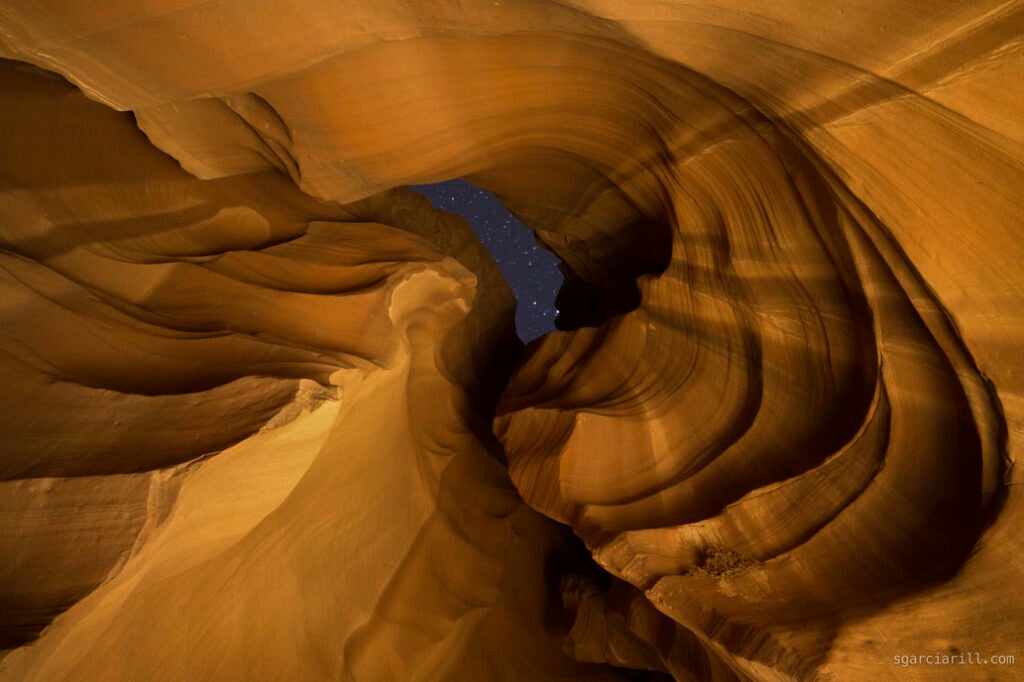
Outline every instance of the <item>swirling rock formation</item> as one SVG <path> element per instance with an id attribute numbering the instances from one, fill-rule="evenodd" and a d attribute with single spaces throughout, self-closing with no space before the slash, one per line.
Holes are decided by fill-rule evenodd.
<path id="1" fill-rule="evenodd" d="M 1024 8 L 1018 3 L 860 3 L 824 8 L 806 3 L 500 2 L 268 3 L 116 0 L 102 5 L 13 2 L 0 8 L 0 179 L 3 292 L 0 523 L 1 679 L 680 679 L 950 679 L 950 666 L 902 667 L 901 655 L 1024 655 L 1018 452 L 1024 421 L 1024 284 L 1019 199 L 1024 193 L 1020 84 Z M 468 226 L 401 186 L 462 176 L 496 193 L 565 262 L 559 328 L 522 351 L 512 329 L 513 297 Z M 959 678 L 1011 679 L 1015 667 L 956 665 Z"/>

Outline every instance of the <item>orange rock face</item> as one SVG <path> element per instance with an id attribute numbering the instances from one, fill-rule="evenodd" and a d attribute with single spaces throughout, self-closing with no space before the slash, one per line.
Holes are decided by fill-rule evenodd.
<path id="1" fill-rule="evenodd" d="M 805 3 L 489 2 L 276 3 L 113 0 L 101 4 L 8 2 L 0 14 L 0 373 L 0 680 L 606 680 L 1015 679 L 1024 663 L 1024 609 L 1019 456 L 1024 428 L 1023 116 L 1024 14 L 1016 3 L 877 3 L 822 7 Z M 462 176 L 499 196 L 566 265 L 559 328 L 523 349 L 513 331 L 514 298 L 468 225 L 403 186 Z"/>

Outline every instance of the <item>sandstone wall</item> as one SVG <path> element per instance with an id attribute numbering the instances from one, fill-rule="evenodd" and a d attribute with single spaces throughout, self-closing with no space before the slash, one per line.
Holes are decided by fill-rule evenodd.
<path id="1" fill-rule="evenodd" d="M 12 2 L 0 8 L 0 224 L 2 280 L 0 428 L 0 605 L 3 679 L 632 679 L 950 679 L 950 667 L 895 665 L 893 656 L 971 651 L 1024 656 L 1019 470 L 1024 404 L 1021 210 L 1024 170 L 1021 83 L 1024 9 L 1019 2 L 702 3 L 589 1 L 391 2 L 114 1 L 101 4 Z M 523 350 L 513 334 L 513 297 L 468 226 L 402 186 L 463 177 L 495 193 L 566 263 L 559 329 Z M 963 679 L 1013 679 L 1015 667 L 956 666 Z"/>

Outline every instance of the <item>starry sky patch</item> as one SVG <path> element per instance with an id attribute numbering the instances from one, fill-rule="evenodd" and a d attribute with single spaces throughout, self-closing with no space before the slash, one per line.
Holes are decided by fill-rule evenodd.
<path id="1" fill-rule="evenodd" d="M 461 180 L 452 180 L 428 185 L 415 185 L 410 188 L 428 197 L 436 208 L 460 215 L 472 226 L 477 236 L 491 254 L 517 298 L 516 330 L 525 343 L 555 329 L 554 322 L 558 312 L 555 306 L 555 296 L 562 283 L 557 256 L 537 245 L 533 232 L 522 225 L 492 194 Z"/>

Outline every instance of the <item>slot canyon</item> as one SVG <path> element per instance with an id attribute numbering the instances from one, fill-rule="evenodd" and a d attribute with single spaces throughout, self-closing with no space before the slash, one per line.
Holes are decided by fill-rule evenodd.
<path id="1" fill-rule="evenodd" d="M 1024 675 L 1024 474 L 1019 467 L 1024 425 L 1024 1 L 778 0 L 287 0 L 5 0 L 0 17 L 0 681 L 189 680 L 497 681 L 1012 680 Z M 458 179 L 494 194 L 560 263 L 557 328 L 524 345 L 515 333 L 516 297 L 469 223 L 410 188 Z"/>

